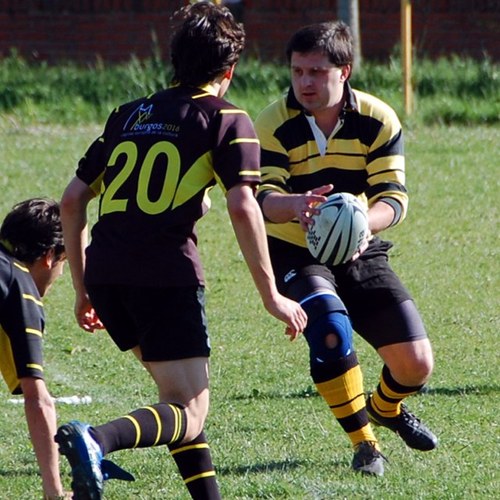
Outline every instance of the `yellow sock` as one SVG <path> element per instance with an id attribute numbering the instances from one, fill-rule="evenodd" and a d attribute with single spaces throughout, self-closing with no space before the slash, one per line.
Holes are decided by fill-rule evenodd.
<path id="1" fill-rule="evenodd" d="M 378 450 L 377 440 L 374 434 L 365 409 L 365 397 L 363 387 L 363 379 L 361 370 L 354 353 L 352 353 L 348 358 L 353 354 L 356 362 L 353 364 L 351 358 L 346 364 L 347 371 L 338 375 L 338 370 L 339 366 L 337 364 L 337 376 L 321 382 L 316 382 L 317 390 L 329 406 L 332 412 L 350 439 L 354 446 L 363 441 L 370 441 L 376 444 Z M 342 358 L 341 362 L 346 359 Z"/>
<path id="2" fill-rule="evenodd" d="M 379 384 L 376 391 L 371 395 L 371 403 L 374 410 L 382 416 L 390 418 L 398 416 L 401 412 L 401 404 L 402 400 L 420 390 L 421 386 L 415 387 L 403 386 L 394 380 L 387 366 L 384 366 L 381 375 Z"/>

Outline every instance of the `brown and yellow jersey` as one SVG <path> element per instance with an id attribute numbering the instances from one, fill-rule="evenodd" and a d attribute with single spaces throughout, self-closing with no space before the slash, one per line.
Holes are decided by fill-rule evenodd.
<path id="1" fill-rule="evenodd" d="M 208 191 L 218 183 L 224 192 L 241 183 L 259 184 L 260 180 L 259 159 L 260 154 L 259 145 L 251 120 L 245 112 L 216 96 L 212 88 L 208 86 L 202 89 L 179 86 L 170 88 L 120 107 L 111 114 L 102 135 L 91 146 L 78 165 L 77 176 L 100 195 L 99 218 L 92 230 L 92 241 L 87 251 L 86 282 L 93 284 L 123 284 L 165 286 L 189 286 L 203 283 L 203 273 L 196 245 L 195 223 L 209 208 Z"/>

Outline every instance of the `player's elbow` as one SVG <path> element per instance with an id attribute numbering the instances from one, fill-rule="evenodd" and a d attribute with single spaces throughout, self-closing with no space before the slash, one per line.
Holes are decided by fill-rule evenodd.
<path id="1" fill-rule="evenodd" d="M 82 181 L 78 178 L 74 177 L 67 186 L 62 196 L 60 204 L 61 214 L 70 214 L 78 211 L 92 199 L 94 195 L 91 189 Z"/>
<path id="2" fill-rule="evenodd" d="M 250 214 L 259 213 L 260 215 L 260 209 L 255 198 L 253 188 L 249 185 L 242 184 L 234 187 L 226 193 L 226 199 L 227 209 L 232 221 L 242 221 L 248 219 Z"/>

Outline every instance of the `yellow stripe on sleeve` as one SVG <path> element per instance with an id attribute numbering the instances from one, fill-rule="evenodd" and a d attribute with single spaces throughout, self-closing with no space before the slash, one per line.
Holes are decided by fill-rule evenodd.
<path id="1" fill-rule="evenodd" d="M 253 143 L 260 144 L 260 141 L 256 138 L 238 138 L 229 142 L 230 145 L 241 143 Z"/>
<path id="2" fill-rule="evenodd" d="M 25 332 L 29 334 L 34 334 L 41 337 L 43 336 L 42 332 L 40 330 L 31 328 L 27 328 L 26 327 Z"/>
<path id="3" fill-rule="evenodd" d="M 260 178 L 260 171 L 250 170 L 243 170 L 239 172 L 240 177 L 241 176 L 254 176 Z"/>
<path id="4" fill-rule="evenodd" d="M 219 111 L 222 114 L 242 114 L 247 115 L 247 112 L 243 110 L 239 109 L 223 109 Z"/>
<path id="5" fill-rule="evenodd" d="M 33 296 L 29 294 L 24 294 L 23 292 L 22 298 L 23 296 L 23 299 L 34 301 L 33 302 L 41 307 L 43 307 L 43 303 L 39 300 Z"/>
<path id="6" fill-rule="evenodd" d="M 26 366 L 26 367 L 39 370 L 39 371 L 43 372 L 43 366 L 35 363 L 28 363 Z"/>

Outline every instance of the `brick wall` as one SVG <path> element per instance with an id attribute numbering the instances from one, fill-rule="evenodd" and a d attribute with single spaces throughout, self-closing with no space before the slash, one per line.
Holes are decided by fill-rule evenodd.
<path id="1" fill-rule="evenodd" d="M 165 56 L 169 15 L 173 10 L 187 2 L 180 0 L 0 0 L 0 56 L 6 56 L 13 47 L 28 58 L 53 62 L 69 59 L 83 63 L 94 62 L 99 58 L 113 62 L 129 60 L 132 53 L 141 58 L 150 56 L 153 49 L 153 32 L 157 36 Z M 495 61 L 500 60 L 500 1 L 494 0 L 413 0 L 413 40 L 417 55 L 435 57 L 452 53 L 481 58 L 486 53 Z M 284 46 L 290 34 L 304 24 L 336 18 L 336 0 L 244 0 L 243 19 L 247 33 L 247 49 L 267 60 L 274 59 L 282 60 Z M 362 54 L 366 58 L 386 59 L 400 41 L 400 0 L 359 0 Z"/>

